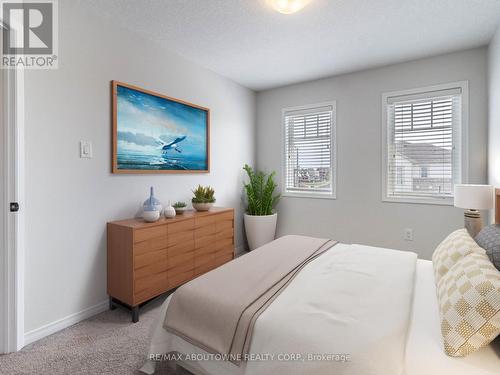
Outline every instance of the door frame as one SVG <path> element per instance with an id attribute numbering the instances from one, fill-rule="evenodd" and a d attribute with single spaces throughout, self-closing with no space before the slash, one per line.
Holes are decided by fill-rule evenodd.
<path id="1" fill-rule="evenodd" d="M 25 194 L 24 189 L 25 177 L 24 102 L 24 72 L 22 67 L 14 69 L 0 69 L 3 83 L 1 99 L 2 97 L 3 114 L 0 119 L 4 136 L 2 146 L 5 177 L 2 183 L 2 193 L 4 228 L 5 237 L 0 248 L 3 259 L 3 269 L 1 273 L 4 277 L 0 283 L 5 302 L 0 321 L 4 335 L 0 343 L 0 353 L 19 351 L 24 345 L 24 242 Z M 18 202 L 21 209 L 17 212 L 9 212 L 9 202 Z M 9 29 L 12 34 L 17 29 L 16 25 L 6 25 L 0 18 L 0 27 Z"/>

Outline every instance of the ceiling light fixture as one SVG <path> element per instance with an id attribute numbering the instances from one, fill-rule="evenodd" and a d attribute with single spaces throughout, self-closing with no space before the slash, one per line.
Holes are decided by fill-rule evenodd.
<path id="1" fill-rule="evenodd" d="M 279 12 L 285 14 L 290 14 L 295 13 L 299 11 L 305 7 L 308 4 L 309 0 L 270 0 L 270 2 L 274 9 Z"/>

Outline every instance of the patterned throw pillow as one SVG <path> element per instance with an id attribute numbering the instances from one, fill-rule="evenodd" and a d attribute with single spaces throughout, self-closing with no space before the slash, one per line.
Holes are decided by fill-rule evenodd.
<path id="1" fill-rule="evenodd" d="M 436 286 L 439 281 L 457 261 L 469 254 L 474 253 L 484 254 L 485 252 L 474 240 L 469 234 L 465 228 L 453 232 L 443 241 L 438 246 L 434 252 L 432 258 Z"/>
<path id="2" fill-rule="evenodd" d="M 482 229 L 475 239 L 479 246 L 485 249 L 486 253 L 491 261 L 499 271 L 500 269 L 500 224 L 488 226 Z"/>
<path id="3" fill-rule="evenodd" d="M 446 354 L 456 357 L 467 355 L 490 343 L 500 334 L 500 273 L 492 264 L 486 255 L 472 253 L 461 259 L 443 276 L 438 285 L 438 298 L 441 320 L 441 331 L 444 341 L 444 347 Z"/>

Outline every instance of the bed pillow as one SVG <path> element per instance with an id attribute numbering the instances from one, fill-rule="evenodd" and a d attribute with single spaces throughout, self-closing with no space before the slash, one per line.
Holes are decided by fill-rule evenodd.
<path id="1" fill-rule="evenodd" d="M 469 254 L 474 253 L 484 254 L 485 252 L 474 240 L 469 234 L 467 230 L 464 228 L 453 232 L 444 240 L 438 245 L 432 256 L 435 280 L 437 286 L 440 280 L 457 261 Z"/>
<path id="2" fill-rule="evenodd" d="M 490 260 L 495 266 L 500 271 L 500 224 L 488 226 L 482 229 L 475 239 L 478 244 L 481 248 L 485 249 L 486 253 Z"/>
<path id="3" fill-rule="evenodd" d="M 445 353 L 451 356 L 458 357 L 465 356 L 487 345 L 500 334 L 500 273 L 493 265 L 485 254 L 472 253 L 462 258 L 442 277 L 437 288 L 441 322 L 441 332 L 443 337 Z"/>

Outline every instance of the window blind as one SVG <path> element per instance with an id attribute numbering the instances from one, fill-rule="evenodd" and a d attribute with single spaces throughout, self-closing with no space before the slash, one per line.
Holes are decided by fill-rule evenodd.
<path id="1" fill-rule="evenodd" d="M 461 182 L 461 112 L 462 98 L 460 89 L 453 89 L 395 97 L 388 97 L 387 104 L 388 135 L 387 140 L 387 197 L 392 198 L 435 198 L 440 199 L 453 197 L 453 184 Z"/>
<path id="2" fill-rule="evenodd" d="M 298 110 L 286 111 L 284 115 L 285 139 L 285 191 L 291 193 L 333 194 L 333 144 L 332 140 L 333 128 L 333 106 L 323 106 Z"/>

